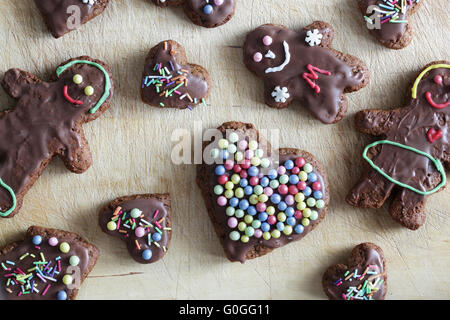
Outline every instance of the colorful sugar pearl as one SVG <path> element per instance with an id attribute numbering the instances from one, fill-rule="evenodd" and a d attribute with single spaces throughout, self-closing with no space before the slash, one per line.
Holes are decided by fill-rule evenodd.
<path id="1" fill-rule="evenodd" d="M 75 256 L 71 256 L 69 260 L 69 264 L 72 266 L 76 266 L 80 263 L 80 259 L 79 257 L 74 255 Z"/>
<path id="2" fill-rule="evenodd" d="M 151 259 L 152 257 L 152 251 L 148 249 L 145 249 L 142 253 L 142 258 L 147 261 Z"/>
<path id="3" fill-rule="evenodd" d="M 42 242 L 42 237 L 38 235 L 35 235 L 32 239 L 32 243 L 37 246 L 41 244 Z"/>
<path id="4" fill-rule="evenodd" d="M 53 247 L 54 247 L 58 245 L 58 239 L 55 237 L 51 237 L 50 239 L 49 237 L 48 244 Z"/>
<path id="5" fill-rule="evenodd" d="M 217 143 L 217 148 L 228 151 L 224 159 L 224 153 L 215 153 L 214 159 L 224 160 L 224 164 L 218 164 L 215 168 L 215 174 L 217 178 L 217 184 L 214 188 L 217 204 L 224 208 L 227 217 L 227 225 L 230 229 L 229 238 L 233 241 L 249 242 L 253 238 L 261 238 L 265 240 L 276 239 L 294 234 L 302 234 L 311 223 L 319 219 L 321 209 L 325 208 L 324 193 L 321 177 L 314 169 L 313 165 L 301 157 L 287 160 L 275 168 L 269 168 L 272 164 L 270 158 L 264 158 L 264 151 L 256 140 L 239 139 L 238 133 L 230 133 L 227 139 L 220 139 Z M 263 40 L 270 44 L 272 39 L 268 37 Z M 257 52 L 254 60 L 262 59 Z"/>
<path id="6" fill-rule="evenodd" d="M 66 291 L 62 290 L 58 292 L 57 295 L 57 300 L 67 300 L 67 295 Z"/>
<path id="7" fill-rule="evenodd" d="M 70 250 L 70 246 L 67 242 L 63 242 L 61 243 L 59 248 L 62 253 L 68 253 Z"/>

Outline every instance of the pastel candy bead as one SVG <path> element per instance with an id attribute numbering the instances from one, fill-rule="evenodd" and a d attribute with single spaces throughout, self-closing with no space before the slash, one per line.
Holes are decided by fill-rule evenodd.
<path id="1" fill-rule="evenodd" d="M 285 200 L 286 204 L 290 206 L 294 205 L 295 201 L 294 198 L 295 197 L 291 195 L 287 195 L 285 198 Z"/>
<path id="2" fill-rule="evenodd" d="M 229 144 L 228 140 L 222 138 L 222 140 L 221 138 L 218 142 L 218 147 L 222 149 L 226 149 L 227 148 Z"/>
<path id="3" fill-rule="evenodd" d="M 301 221 L 302 225 L 304 226 L 308 226 L 310 224 L 310 220 L 307 218 L 303 218 Z"/>
<path id="4" fill-rule="evenodd" d="M 261 227 L 261 221 L 259 220 L 253 220 L 252 225 L 253 228 L 257 229 Z"/>
<path id="5" fill-rule="evenodd" d="M 237 152 L 237 148 L 236 145 L 232 144 L 230 144 L 227 149 L 228 152 L 232 154 L 235 154 Z"/>
<path id="6" fill-rule="evenodd" d="M 303 166 L 303 170 L 307 173 L 311 173 L 313 170 L 313 166 L 311 164 L 307 163 Z"/>
<path id="7" fill-rule="evenodd" d="M 255 231 L 253 227 L 250 226 L 245 229 L 245 233 L 248 237 L 252 237 L 253 236 Z"/>
<path id="8" fill-rule="evenodd" d="M 225 190 L 224 195 L 227 199 L 231 199 L 234 195 L 234 194 L 233 190 Z"/>
<path id="9" fill-rule="evenodd" d="M 288 235 L 292 234 L 293 230 L 292 226 L 290 225 L 286 225 L 288 226 L 285 226 L 282 232 L 286 235 Z"/>
<path id="10" fill-rule="evenodd" d="M 162 237 L 160 233 L 153 233 L 152 235 L 152 239 L 156 242 L 160 241 Z"/>
<path id="11" fill-rule="evenodd" d="M 35 246 L 36 244 L 36 246 L 41 244 L 42 242 L 42 237 L 39 235 L 35 235 L 34 237 L 33 235 L 32 242 Z"/>
<path id="12" fill-rule="evenodd" d="M 322 200 L 317 200 L 316 205 L 317 208 L 320 209 L 324 208 L 325 206 L 325 202 Z"/>
<path id="13" fill-rule="evenodd" d="M 245 223 L 247 224 L 251 224 L 253 221 L 253 216 L 249 215 L 246 215 L 244 218 Z"/>
<path id="14" fill-rule="evenodd" d="M 229 236 L 231 240 L 236 241 L 240 239 L 240 233 L 237 231 L 234 231 L 230 232 Z"/>
<path id="15" fill-rule="evenodd" d="M 232 217 L 228 219 L 228 227 L 232 228 L 232 229 L 236 228 L 237 224 L 238 226 L 238 220 L 234 217 Z"/>
<path id="16" fill-rule="evenodd" d="M 305 171 L 301 171 L 298 175 L 300 180 L 303 181 L 307 181 L 308 177 L 308 175 Z"/>
<path id="17" fill-rule="evenodd" d="M 276 239 L 280 237 L 281 236 L 281 232 L 277 229 L 275 229 L 271 232 L 271 236 Z"/>
<path id="18" fill-rule="evenodd" d="M 321 190 L 322 187 L 320 182 L 317 181 L 312 184 L 312 189 L 317 191 Z"/>
<path id="19" fill-rule="evenodd" d="M 203 8 L 203 12 L 207 15 L 209 15 L 213 12 L 213 8 L 212 5 L 208 4 Z"/>
<path id="20" fill-rule="evenodd" d="M 147 249 L 143 251 L 142 254 L 142 258 L 147 261 L 151 259 L 152 257 L 152 251 L 149 249 Z"/>
<path id="21" fill-rule="evenodd" d="M 229 134 L 228 139 L 230 142 L 234 143 L 238 142 L 239 138 L 239 135 L 235 132 L 233 132 Z M 218 1 L 220 0 L 215 0 Z"/>
<path id="22" fill-rule="evenodd" d="M 92 96 L 94 93 L 94 88 L 92 86 L 88 86 L 86 87 L 85 87 L 84 91 L 85 95 L 90 96 Z"/>
<path id="23" fill-rule="evenodd" d="M 62 290 L 58 292 L 57 295 L 57 300 L 63 301 L 61 300 L 67 300 L 67 295 L 66 291 Z"/>
<path id="24" fill-rule="evenodd" d="M 266 222 L 265 222 L 261 224 L 261 230 L 264 232 L 266 232 L 270 230 L 270 224 L 269 224 Z"/>
<path id="25" fill-rule="evenodd" d="M 292 160 L 288 160 L 284 163 L 284 167 L 288 170 L 291 170 L 294 166 L 294 162 Z"/>
<path id="26" fill-rule="evenodd" d="M 308 198 L 306 202 L 309 207 L 314 207 L 316 204 L 316 200 L 313 198 Z"/>
<path id="27" fill-rule="evenodd" d="M 137 208 L 133 208 L 130 212 L 131 217 L 136 219 L 137 218 L 141 216 L 142 212 L 141 210 Z"/>
<path id="28" fill-rule="evenodd" d="M 302 168 L 306 163 L 305 159 L 301 157 L 300 157 L 295 160 L 295 164 L 297 167 Z"/>
<path id="29" fill-rule="evenodd" d="M 83 82 L 83 78 L 80 74 L 76 74 L 75 76 L 74 74 L 73 81 L 76 84 L 81 84 Z"/>
<path id="30" fill-rule="evenodd" d="M 68 253 L 70 250 L 70 246 L 67 242 L 63 242 L 61 243 L 59 248 L 62 253 Z"/>
<path id="31" fill-rule="evenodd" d="M 219 149 L 215 148 L 211 150 L 211 157 L 214 159 L 218 158 L 220 154 L 220 153 Z"/>
<path id="32" fill-rule="evenodd" d="M 263 234 L 263 238 L 266 240 L 270 240 L 271 238 L 271 234 L 268 232 L 264 232 Z"/>
<path id="33" fill-rule="evenodd" d="M 247 226 L 248 225 L 244 222 L 240 222 L 238 225 L 238 227 L 239 231 L 244 232 Z"/>
<path id="34" fill-rule="evenodd" d="M 254 235 L 255 238 L 261 238 L 263 234 L 262 230 L 260 229 L 256 229 Z"/>
<path id="35" fill-rule="evenodd" d="M 235 212 L 235 216 L 238 218 L 240 218 L 244 217 L 244 213 L 245 214 L 243 210 L 239 209 L 238 208 Z"/>
<path id="36" fill-rule="evenodd" d="M 297 193 L 294 198 L 296 202 L 300 202 L 299 203 L 304 201 L 305 199 L 305 195 L 302 193 Z"/>
<path id="37" fill-rule="evenodd" d="M 216 185 L 214 188 L 214 193 L 217 195 L 221 195 L 223 193 L 224 189 L 221 185 Z"/>
<path id="38" fill-rule="evenodd" d="M 261 221 L 263 222 L 267 220 L 268 218 L 268 214 L 265 212 L 261 212 L 260 214 L 259 212 L 258 218 L 259 219 L 254 221 Z"/>
<path id="39" fill-rule="evenodd" d="M 55 237 L 51 237 L 48 241 L 49 245 L 53 247 L 56 246 L 57 246 L 58 242 L 58 239 Z"/>
<path id="40" fill-rule="evenodd" d="M 65 285 L 69 285 L 73 283 L 73 279 L 71 275 L 64 275 L 62 280 Z"/>
<path id="41" fill-rule="evenodd" d="M 75 256 L 71 256 L 69 260 L 70 265 L 72 266 L 76 266 L 80 263 L 80 259 L 79 257 L 74 255 Z"/>
<path id="42" fill-rule="evenodd" d="M 247 235 L 243 235 L 241 236 L 241 240 L 243 243 L 247 243 L 249 241 L 249 237 Z"/>
<path id="43" fill-rule="evenodd" d="M 253 60 L 258 63 L 262 61 L 263 56 L 260 52 L 256 52 L 253 57 Z"/>
<path id="44" fill-rule="evenodd" d="M 220 196 L 219 198 L 218 196 L 217 202 L 219 206 L 225 206 L 227 204 L 227 200 L 224 196 Z"/>
<path id="45" fill-rule="evenodd" d="M 248 143 L 246 140 L 241 140 L 240 142 L 239 140 L 238 146 L 240 150 L 245 150 L 247 149 Z"/>
<path id="46" fill-rule="evenodd" d="M 143 227 L 139 227 L 135 229 L 135 233 L 136 237 L 140 238 L 144 236 L 145 234 L 145 229 Z"/>
<path id="47" fill-rule="evenodd" d="M 263 42 L 265 46 L 270 46 L 273 42 L 273 41 L 272 37 L 271 37 L 267 35 L 263 37 Z"/>
<path id="48" fill-rule="evenodd" d="M 277 173 L 280 175 L 284 175 L 286 172 L 286 168 L 284 166 L 280 166 L 277 170 Z"/>
<path id="49" fill-rule="evenodd" d="M 236 209 L 232 207 L 227 207 L 226 210 L 226 215 L 229 216 L 233 216 L 235 213 Z"/>
<path id="50" fill-rule="evenodd" d="M 297 234 L 300 234 L 304 232 L 304 228 L 303 226 L 299 224 L 300 225 L 297 225 L 294 229 Z"/>
<path id="51" fill-rule="evenodd" d="M 270 215 L 267 219 L 267 221 L 269 225 L 273 225 L 277 222 L 277 218 L 273 215 Z"/>
<path id="52" fill-rule="evenodd" d="M 240 199 L 244 197 L 245 193 L 244 195 L 244 189 L 239 187 L 239 188 L 236 189 L 234 193 L 234 194 L 237 198 L 241 198 Z"/>
<path id="53" fill-rule="evenodd" d="M 314 221 L 318 219 L 318 212 L 314 210 L 313 209 L 309 218 L 310 220 Z"/>
<path id="54" fill-rule="evenodd" d="M 250 150 L 254 150 L 253 151 L 257 149 L 258 147 L 258 142 L 254 140 L 250 141 L 248 146 Z"/>

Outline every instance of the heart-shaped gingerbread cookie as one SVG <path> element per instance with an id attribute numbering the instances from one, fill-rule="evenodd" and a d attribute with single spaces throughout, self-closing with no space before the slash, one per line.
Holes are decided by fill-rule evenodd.
<path id="1" fill-rule="evenodd" d="M 140 195 L 126 196 L 115 199 L 101 210 L 99 214 L 99 224 L 102 230 L 107 234 L 121 239 L 127 243 L 127 247 L 130 254 L 135 261 L 144 264 L 154 263 L 164 257 L 169 247 L 172 233 L 172 225 L 170 215 L 170 198 L 169 194 L 144 194 Z"/>
<path id="2" fill-rule="evenodd" d="M 209 74 L 206 69 L 198 65 L 188 63 L 185 51 L 182 45 L 172 40 L 168 40 L 160 43 L 151 49 L 146 59 L 141 86 L 141 96 L 143 101 L 152 106 L 163 108 L 191 109 L 200 103 L 205 106 L 206 104 L 205 100 L 209 94 L 211 86 L 211 80 Z"/>
<path id="3" fill-rule="evenodd" d="M 350 255 L 348 265 L 338 264 L 329 267 L 324 274 L 322 279 L 322 283 L 325 294 L 332 300 L 384 300 L 387 290 L 387 277 L 385 261 L 382 249 L 373 243 L 362 243 L 354 248 Z"/>
<path id="4" fill-rule="evenodd" d="M 211 221 L 229 260 L 244 262 L 248 259 L 256 258 L 270 252 L 275 249 L 302 238 L 319 224 L 325 216 L 329 202 L 328 184 L 324 167 L 314 156 L 305 151 L 289 148 L 273 151 L 269 142 L 264 139 L 252 124 L 237 122 L 228 122 L 219 127 L 213 141 L 204 144 L 204 155 L 210 154 L 211 158 L 205 159 L 205 163 L 198 167 L 197 176 L 197 183 L 201 190 Z"/>

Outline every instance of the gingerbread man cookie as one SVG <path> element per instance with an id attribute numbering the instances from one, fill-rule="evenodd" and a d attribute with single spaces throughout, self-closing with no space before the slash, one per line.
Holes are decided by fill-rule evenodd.
<path id="1" fill-rule="evenodd" d="M 369 71 L 363 62 L 355 57 L 337 51 L 331 48 L 334 32 L 331 26 L 325 22 L 316 21 L 299 32 L 293 31 L 283 26 L 269 24 L 263 25 L 248 34 L 244 46 L 244 62 L 248 69 L 264 80 L 264 89 L 265 101 L 268 106 L 280 109 L 288 107 L 293 100 L 298 100 L 317 118 L 324 123 L 329 124 L 337 122 L 345 115 L 348 105 L 345 93 L 356 91 L 367 85 L 369 81 Z"/>
<path id="2" fill-rule="evenodd" d="M 362 243 L 354 248 L 350 255 L 348 265 L 339 264 L 331 266 L 327 269 L 323 276 L 322 281 L 323 290 L 330 300 L 384 300 L 387 292 L 387 276 L 385 259 L 382 249 L 373 243 Z"/>
<path id="3" fill-rule="evenodd" d="M 365 148 L 363 156 L 369 165 L 369 169 L 347 196 L 347 202 L 354 206 L 366 208 L 380 208 L 392 193 L 394 197 L 389 209 L 391 216 L 402 225 L 414 231 L 424 224 L 426 216 L 425 211 L 425 204 L 428 196 L 442 189 L 446 184 L 446 176 L 443 164 L 448 168 L 450 167 L 450 151 L 449 147 L 450 135 L 449 127 L 450 119 L 450 62 L 446 61 L 431 62 L 420 73 L 414 82 L 412 88 L 408 93 L 408 102 L 405 107 L 389 111 L 385 110 L 366 110 L 358 112 L 355 119 L 357 129 L 362 132 L 381 137 L 379 141 L 373 143 Z"/>
<path id="4" fill-rule="evenodd" d="M 197 167 L 197 183 L 201 190 L 212 223 L 229 260 L 243 263 L 248 259 L 254 259 L 292 242 L 299 240 L 316 228 L 325 217 L 330 199 L 327 177 L 323 165 L 311 154 L 303 150 L 288 148 L 273 150 L 270 144 L 256 129 L 252 124 L 237 122 L 227 122 L 218 128 L 213 142 L 204 144 L 204 154 L 211 154 L 210 164 L 205 163 Z"/>
<path id="5" fill-rule="evenodd" d="M 421 6 L 424 0 L 357 0 L 358 5 L 364 17 L 365 22 L 371 34 L 377 38 L 380 43 L 386 47 L 393 49 L 401 49 L 410 44 L 413 36 L 413 29 L 409 23 L 409 19 Z"/>
<path id="6" fill-rule="evenodd" d="M 60 230 L 32 226 L 27 231 L 25 240 L 12 243 L 0 250 L 0 300 L 74 300 L 82 283 L 95 266 L 99 253 L 98 248 L 76 234 Z"/>
<path id="7" fill-rule="evenodd" d="M 54 37 L 58 38 L 84 24 L 102 13 L 107 7 L 109 0 L 35 0 L 36 5 L 41 13 L 48 28 Z"/>
<path id="8" fill-rule="evenodd" d="M 186 14 L 194 24 L 208 28 L 212 28 L 220 26 L 228 22 L 234 14 L 236 4 L 236 0 L 152 0 L 152 2 L 161 7 L 173 6 L 171 7 L 183 6 Z"/>
<path id="9" fill-rule="evenodd" d="M 0 112 L 0 217 L 13 217 L 19 210 L 25 195 L 42 173 L 53 157 L 57 155 L 63 160 L 66 168 L 75 173 L 82 173 L 90 167 L 92 159 L 88 144 L 84 136 L 82 124 L 94 120 L 109 108 L 113 90 L 112 76 L 108 66 L 103 62 L 84 56 L 64 62 L 56 71 L 57 79 L 52 82 L 44 82 L 34 75 L 18 69 L 11 69 L 5 73 L 2 84 L 6 92 L 12 97 L 18 100 L 17 105 L 12 109 Z"/>
<path id="10" fill-rule="evenodd" d="M 102 230 L 107 234 L 124 240 L 127 244 L 128 251 L 134 260 L 140 263 L 145 264 L 153 263 L 163 258 L 168 250 L 172 233 L 172 224 L 170 214 L 170 198 L 169 194 L 144 194 L 117 198 L 102 209 L 99 214 L 99 223 Z"/>
<path id="11" fill-rule="evenodd" d="M 198 65 L 188 63 L 184 48 L 178 43 L 172 40 L 168 40 L 160 43 L 151 49 L 146 59 L 141 84 L 141 96 L 143 101 L 152 106 L 163 108 L 170 108 L 187 109 L 192 110 L 192 108 L 200 104 L 206 106 L 205 100 L 208 96 L 211 89 L 211 80 L 209 74 L 206 69 Z"/>

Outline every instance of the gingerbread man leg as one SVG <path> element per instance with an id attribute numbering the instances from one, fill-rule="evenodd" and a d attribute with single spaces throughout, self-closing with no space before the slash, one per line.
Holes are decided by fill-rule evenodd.
<path id="1" fill-rule="evenodd" d="M 79 174 L 85 172 L 91 166 L 92 162 L 92 158 L 88 143 L 84 135 L 84 130 L 81 129 L 71 137 L 70 142 L 65 145 L 71 145 L 72 147 L 60 150 L 58 154 L 63 161 L 67 169 L 75 173 Z"/>
<path id="2" fill-rule="evenodd" d="M 409 190 L 403 189 L 396 196 L 391 204 L 390 209 L 390 213 L 394 220 L 411 230 L 416 230 L 425 223 L 426 216 L 425 211 L 426 197 L 420 195 Z"/>

